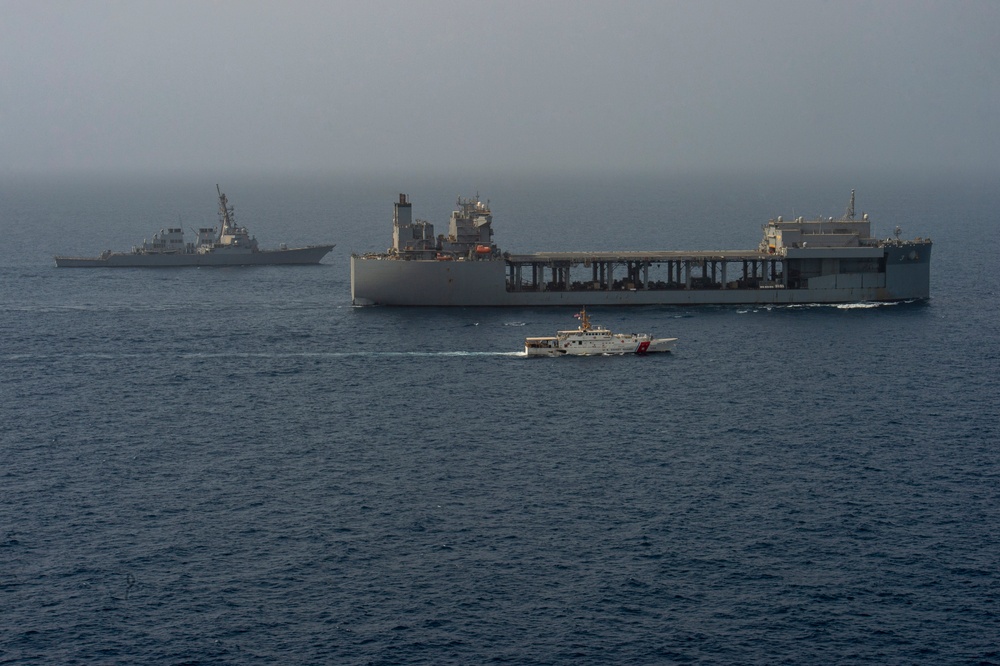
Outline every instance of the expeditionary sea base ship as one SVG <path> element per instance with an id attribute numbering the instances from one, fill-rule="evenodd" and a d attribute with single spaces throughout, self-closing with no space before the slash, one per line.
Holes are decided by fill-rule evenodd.
<path id="1" fill-rule="evenodd" d="M 672 304 L 793 304 L 903 301 L 929 299 L 931 239 L 900 240 L 898 226 L 894 238 L 874 239 L 868 214 L 855 218 L 853 190 L 849 207 L 842 218 L 771 220 L 763 227 L 764 235 L 758 249 L 739 251 L 663 251 L 506 253 L 493 244 L 492 214 L 488 205 L 477 198 L 460 200 L 450 219 L 449 234 L 435 237 L 432 223 L 412 220 L 411 204 L 404 193 L 395 204 L 392 247 L 385 253 L 351 256 L 352 301 L 356 305 L 440 306 L 583 306 Z"/>

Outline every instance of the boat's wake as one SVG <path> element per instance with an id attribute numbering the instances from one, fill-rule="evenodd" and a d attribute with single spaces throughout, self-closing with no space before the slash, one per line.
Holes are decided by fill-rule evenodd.
<path id="1" fill-rule="evenodd" d="M 853 309 L 872 309 L 881 307 L 898 305 L 898 302 L 873 303 L 874 302 L 861 302 L 857 303 L 839 304 L 835 306 L 838 309 L 842 309 L 846 310 Z"/>
<path id="2" fill-rule="evenodd" d="M 385 358 L 444 357 L 486 357 L 525 356 L 524 352 L 453 351 L 358 351 L 319 352 L 259 353 L 195 353 L 182 355 L 183 358 L 224 358 L 231 357 L 254 358 L 349 358 L 354 357 Z"/>
<path id="3" fill-rule="evenodd" d="M 278 360 L 283 359 L 335 359 L 356 357 L 360 358 L 445 357 L 526 357 L 525 351 L 503 352 L 454 351 L 408 352 L 404 351 L 347 351 L 343 352 L 219 352 L 203 353 L 199 352 L 165 355 L 171 357 L 191 360 L 242 359 Z M 82 352 L 70 354 L 57 353 L 51 354 L 37 354 L 13 353 L 0 356 L 0 362 L 21 362 L 41 360 L 95 360 L 110 361 L 133 358 L 138 359 L 151 357 L 148 353 L 120 354 L 97 352 Z"/>
<path id="4" fill-rule="evenodd" d="M 896 306 L 902 304 L 914 302 L 912 301 L 889 301 L 887 302 L 866 302 L 844 303 L 822 303 L 800 304 L 772 304 L 749 307 L 737 310 L 737 314 L 742 314 L 753 313 L 762 311 L 783 310 L 834 309 L 846 310 L 865 309 L 873 309 Z"/>

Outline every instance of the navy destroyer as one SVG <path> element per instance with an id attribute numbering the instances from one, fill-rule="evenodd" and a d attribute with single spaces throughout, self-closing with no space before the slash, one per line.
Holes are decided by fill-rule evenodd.
<path id="1" fill-rule="evenodd" d="M 237 223 L 234 208 L 217 184 L 219 200 L 219 228 L 199 228 L 194 242 L 185 242 L 183 228 L 169 228 L 154 235 L 151 242 L 144 241 L 127 252 L 114 252 L 108 249 L 96 258 L 55 256 L 56 267 L 167 267 L 212 266 L 285 265 L 317 264 L 335 245 L 316 245 L 290 249 L 283 245 L 277 249 L 268 250 L 259 248 L 256 238 L 250 236 L 247 228 Z"/>
<path id="2" fill-rule="evenodd" d="M 503 253 L 493 241 L 492 214 L 488 204 L 478 198 L 460 199 L 451 215 L 448 234 L 435 236 L 432 223 L 413 219 L 409 198 L 401 193 L 393 211 L 393 246 L 384 253 L 351 254 L 351 301 L 356 305 L 424 306 L 554 306 L 679 304 L 797 304 L 907 301 L 929 299 L 931 239 L 901 240 L 898 226 L 893 238 L 874 238 L 868 214 L 856 218 L 852 191 L 850 204 L 844 216 L 808 220 L 775 218 L 763 226 L 763 237 L 757 249 L 714 251 L 541 252 L 530 254 Z"/>

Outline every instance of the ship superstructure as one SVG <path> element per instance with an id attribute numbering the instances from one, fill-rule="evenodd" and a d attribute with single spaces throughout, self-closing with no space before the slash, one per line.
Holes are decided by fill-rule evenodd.
<path id="1" fill-rule="evenodd" d="M 449 233 L 435 238 L 433 223 L 412 219 L 412 206 L 406 194 L 400 194 L 398 202 L 394 203 L 393 228 L 393 245 L 388 254 L 406 260 L 463 260 L 495 255 L 496 249 L 492 242 L 492 215 L 487 202 L 482 202 L 479 197 L 457 200 L 457 209 L 451 213 L 449 221 Z"/>
<path id="2" fill-rule="evenodd" d="M 434 237 L 430 222 L 411 222 L 410 201 L 401 194 L 394 216 L 394 244 L 386 254 L 351 255 L 352 301 L 358 305 L 469 306 L 626 305 L 657 304 L 772 304 L 876 302 L 927 299 L 930 291 L 931 239 L 900 240 L 898 228 L 895 238 L 875 239 L 868 215 L 855 216 L 853 191 L 847 214 L 837 219 L 772 219 L 764 226 L 762 243 L 754 250 L 502 253 L 492 241 L 492 211 L 478 198 L 458 201 L 458 209 L 452 213 L 449 235 Z"/>
<path id="3" fill-rule="evenodd" d="M 186 242 L 182 227 L 162 229 L 150 240 L 134 247 L 128 252 L 114 252 L 107 250 L 98 257 L 77 257 L 55 256 L 57 267 L 162 267 L 317 264 L 335 245 L 316 245 L 290 249 L 283 245 L 275 250 L 261 249 L 246 227 L 238 224 L 234 208 L 217 184 L 219 203 L 219 228 L 205 227 L 197 229 L 194 242 Z"/>

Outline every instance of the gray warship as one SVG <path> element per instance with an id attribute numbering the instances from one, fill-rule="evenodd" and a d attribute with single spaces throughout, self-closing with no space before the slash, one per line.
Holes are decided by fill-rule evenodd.
<path id="1" fill-rule="evenodd" d="M 351 301 L 358 306 L 567 306 L 749 304 L 825 304 L 922 300 L 930 297 L 930 261 L 932 242 L 927 237 L 901 241 L 898 226 L 893 238 L 875 239 L 868 214 L 856 218 L 854 191 L 848 209 L 841 218 L 770 220 L 763 228 L 763 240 L 753 250 L 703 251 L 542 252 L 530 254 L 503 253 L 493 241 L 492 210 L 480 198 L 460 199 L 451 215 L 448 234 L 435 237 L 432 223 L 413 219 L 408 195 L 400 194 L 393 211 L 393 246 L 384 253 L 351 254 Z"/>
<path id="2" fill-rule="evenodd" d="M 107 250 L 97 257 L 77 257 L 55 256 L 56 267 L 169 267 L 214 266 L 287 265 L 318 264 L 336 245 L 317 245 L 295 248 L 280 247 L 270 250 L 259 248 L 256 238 L 250 236 L 246 227 L 237 224 L 234 207 L 230 205 L 226 196 L 217 185 L 219 200 L 219 228 L 199 228 L 194 242 L 185 242 L 183 228 L 167 228 L 154 235 L 151 242 L 144 241 L 127 252 L 115 252 Z"/>

